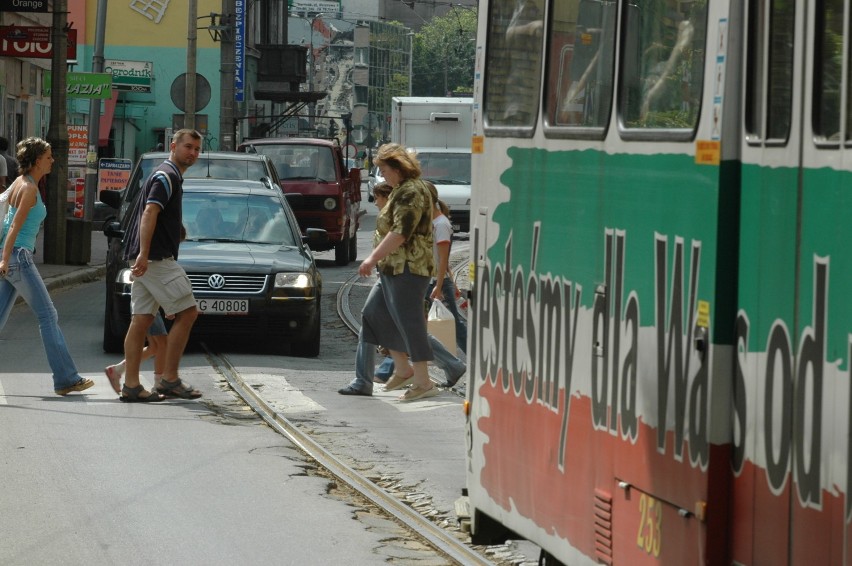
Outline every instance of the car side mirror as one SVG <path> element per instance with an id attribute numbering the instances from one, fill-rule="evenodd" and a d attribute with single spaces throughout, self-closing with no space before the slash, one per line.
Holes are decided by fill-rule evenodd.
<path id="1" fill-rule="evenodd" d="M 104 189 L 99 192 L 99 200 L 105 204 L 117 210 L 120 209 L 123 194 L 123 190 Z"/>
<path id="2" fill-rule="evenodd" d="M 316 246 L 325 246 L 328 242 L 328 235 L 325 229 L 311 228 L 307 228 L 305 236 L 302 237 L 303 242 L 307 244 L 312 248 Z"/>
<path id="3" fill-rule="evenodd" d="M 105 224 L 102 230 L 105 236 L 109 238 L 118 238 L 120 239 L 124 237 L 124 230 L 122 230 L 120 222 L 116 221 L 112 221 Z"/>

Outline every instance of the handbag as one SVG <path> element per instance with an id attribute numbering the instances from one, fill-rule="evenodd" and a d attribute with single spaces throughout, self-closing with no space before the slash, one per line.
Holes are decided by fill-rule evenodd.
<path id="1" fill-rule="evenodd" d="M 451 311 L 439 300 L 433 300 L 427 315 L 427 331 L 441 342 L 448 351 L 452 353 L 456 353 L 455 319 Z"/>

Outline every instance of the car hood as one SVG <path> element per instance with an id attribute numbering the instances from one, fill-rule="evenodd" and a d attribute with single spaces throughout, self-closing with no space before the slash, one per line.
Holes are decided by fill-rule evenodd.
<path id="1" fill-rule="evenodd" d="M 444 201 L 449 207 L 457 209 L 462 208 L 469 208 L 471 195 L 471 185 L 447 184 L 436 184 L 435 185 L 440 199 Z"/>
<path id="2" fill-rule="evenodd" d="M 273 244 L 263 244 L 228 242 L 201 242 L 185 241 L 180 244 L 179 262 L 187 271 L 199 272 L 227 271 L 231 273 L 258 273 L 303 272 L 311 270 L 311 261 L 309 256 L 297 247 L 281 246 Z"/>

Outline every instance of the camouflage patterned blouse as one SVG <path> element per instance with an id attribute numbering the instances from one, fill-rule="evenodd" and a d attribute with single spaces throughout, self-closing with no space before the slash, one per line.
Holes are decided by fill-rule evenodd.
<path id="1" fill-rule="evenodd" d="M 432 224 L 432 197 L 428 189 L 420 179 L 408 179 L 391 192 L 387 203 L 379 214 L 373 242 L 375 248 L 390 231 L 406 237 L 405 242 L 396 250 L 380 261 L 377 266 L 380 272 L 386 275 L 397 275 L 402 273 L 407 262 L 412 274 L 433 277 L 434 271 Z"/>

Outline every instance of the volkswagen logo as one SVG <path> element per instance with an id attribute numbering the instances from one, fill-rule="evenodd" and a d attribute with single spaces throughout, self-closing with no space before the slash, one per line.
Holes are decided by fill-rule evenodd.
<path id="1" fill-rule="evenodd" d="M 210 288 L 217 290 L 222 289 L 225 285 L 226 282 L 224 276 L 217 274 L 213 274 L 208 278 L 207 282 Z"/>

